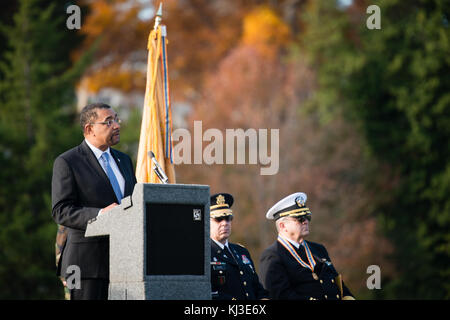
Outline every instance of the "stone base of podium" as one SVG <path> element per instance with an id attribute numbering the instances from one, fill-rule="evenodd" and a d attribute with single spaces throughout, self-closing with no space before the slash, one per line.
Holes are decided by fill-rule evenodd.
<path id="1" fill-rule="evenodd" d="M 110 277 L 109 300 L 211 300 L 209 215 L 210 197 L 209 186 L 173 184 L 149 184 L 137 183 L 131 196 L 123 199 L 121 204 L 89 222 L 85 236 L 109 236 L 110 248 Z"/>
<path id="2" fill-rule="evenodd" d="M 170 280 L 165 277 L 158 279 L 158 275 L 150 279 L 146 282 L 127 282 L 111 283 L 109 289 L 109 300 L 211 300 L 211 289 L 210 282 L 196 279 L 189 279 L 189 276 L 180 276 L 177 280 L 175 276 Z"/>

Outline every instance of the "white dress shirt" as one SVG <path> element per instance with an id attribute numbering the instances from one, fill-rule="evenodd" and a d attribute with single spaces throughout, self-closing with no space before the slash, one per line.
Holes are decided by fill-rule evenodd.
<path id="1" fill-rule="evenodd" d="M 108 153 L 109 155 L 109 163 L 119 184 L 119 185 L 122 195 L 124 195 L 125 181 L 116 163 L 114 158 L 111 154 L 109 146 L 106 151 L 103 151 L 90 144 L 88 140 L 85 139 L 85 140 L 87 144 L 93 152 L 96 157 L 97 160 L 103 169 L 106 174 L 106 169 L 104 166 L 103 162 L 100 158 L 104 152 Z"/>
<path id="2" fill-rule="evenodd" d="M 119 184 L 119 185 L 122 195 L 124 195 L 125 181 L 114 159 L 111 154 L 109 146 L 106 151 L 102 151 L 94 146 L 86 139 L 85 140 L 86 142 L 89 147 L 93 152 L 97 160 L 104 171 L 107 175 L 106 169 L 104 166 L 103 162 L 100 158 L 104 152 L 107 152 L 109 155 L 109 162 L 110 166 L 114 173 Z M 102 211 L 102 209 L 100 209 L 97 215 L 98 216 Z"/>
<path id="3" fill-rule="evenodd" d="M 282 238 L 288 241 L 294 246 L 295 246 L 296 249 L 300 249 L 299 248 L 301 244 L 302 243 L 299 243 L 293 240 L 286 238 Z"/>
<path id="4" fill-rule="evenodd" d="M 223 244 L 219 242 L 214 239 L 210 238 L 223 250 L 226 245 L 228 248 L 229 249 L 231 248 L 229 248 L 228 244 L 228 240 L 226 240 L 225 244 Z"/>

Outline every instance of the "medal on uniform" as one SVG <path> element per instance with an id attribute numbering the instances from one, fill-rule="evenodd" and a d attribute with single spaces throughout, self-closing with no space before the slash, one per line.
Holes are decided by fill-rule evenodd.
<path id="1" fill-rule="evenodd" d="M 313 279 L 318 280 L 319 279 L 318 275 L 314 272 L 314 268 L 316 264 L 316 263 L 306 242 L 307 241 L 303 241 L 301 245 L 303 245 L 305 249 L 305 250 L 308 260 L 309 263 L 304 262 L 299 255 L 292 246 L 289 241 L 286 240 L 280 236 L 279 235 L 277 240 L 288 250 L 288 251 L 300 265 L 311 270 Z"/>

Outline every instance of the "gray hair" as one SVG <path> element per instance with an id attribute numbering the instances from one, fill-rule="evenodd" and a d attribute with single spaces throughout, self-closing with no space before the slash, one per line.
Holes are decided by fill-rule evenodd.
<path id="1" fill-rule="evenodd" d="M 284 222 L 290 219 L 287 218 L 289 217 L 283 217 L 281 218 L 280 218 L 275 221 L 276 227 L 278 233 L 280 232 L 280 228 L 279 224 L 282 222 Z"/>

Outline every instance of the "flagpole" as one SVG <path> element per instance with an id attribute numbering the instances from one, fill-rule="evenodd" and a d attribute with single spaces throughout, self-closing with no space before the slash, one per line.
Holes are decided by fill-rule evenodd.
<path id="1" fill-rule="evenodd" d="M 158 30 L 157 29 L 162 20 L 162 1 L 159 6 L 159 8 L 156 14 L 155 22 L 154 26 L 154 30 Z"/>
<path id="2" fill-rule="evenodd" d="M 147 79 L 144 103 L 136 169 L 136 177 L 138 182 L 149 183 L 157 183 L 161 182 L 152 167 L 153 161 L 148 155 L 151 152 L 163 171 L 167 176 L 169 183 L 175 183 L 175 172 L 172 157 L 172 145 L 171 136 L 172 132 L 169 90 L 169 83 L 167 65 L 167 49 L 166 28 L 162 21 L 162 4 L 161 2 L 155 17 L 154 29 L 150 32 L 147 45 L 148 51 Z"/>

